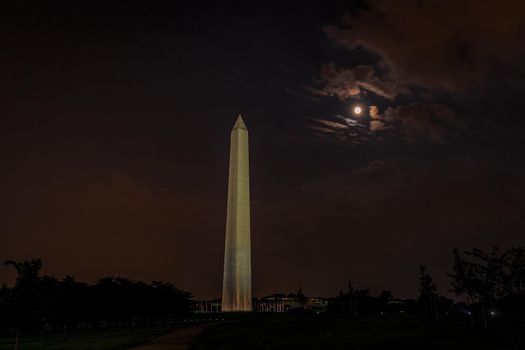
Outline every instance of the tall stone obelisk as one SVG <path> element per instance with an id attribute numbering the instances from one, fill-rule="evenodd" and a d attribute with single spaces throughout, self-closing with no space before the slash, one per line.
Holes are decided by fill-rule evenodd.
<path id="1" fill-rule="evenodd" d="M 252 311 L 251 272 L 250 222 L 249 162 L 248 131 L 240 114 L 231 132 L 227 213 L 225 247 L 222 304 L 222 312 Z"/>

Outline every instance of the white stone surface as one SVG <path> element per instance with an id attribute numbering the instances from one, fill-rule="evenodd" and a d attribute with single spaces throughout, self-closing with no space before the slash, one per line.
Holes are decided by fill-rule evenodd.
<path id="1" fill-rule="evenodd" d="M 250 221 L 249 161 L 248 131 L 240 114 L 231 133 L 229 175 L 226 231 L 224 263 L 222 311 L 226 312 L 247 311 L 252 311 L 251 268 Z"/>

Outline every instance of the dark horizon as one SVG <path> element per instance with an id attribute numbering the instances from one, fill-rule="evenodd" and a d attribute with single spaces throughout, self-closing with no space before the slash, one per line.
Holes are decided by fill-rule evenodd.
<path id="1" fill-rule="evenodd" d="M 230 131 L 239 113 L 243 116 L 250 134 L 253 296 L 302 290 L 309 296 L 335 296 L 351 280 L 356 288 L 370 288 L 374 295 L 386 289 L 403 298 L 418 296 L 418 264 L 426 264 L 442 294 L 449 295 L 453 248 L 522 246 L 525 220 L 525 187 L 523 98 L 525 94 L 525 3 L 509 0 L 480 4 L 475 1 L 305 1 L 276 4 L 260 1 L 208 5 L 184 1 L 174 5 L 99 5 L 88 3 L 28 6 L 1 4 L 0 39 L 0 159 L 4 169 L 0 175 L 0 261 L 43 258 L 43 273 L 90 282 L 111 275 L 147 281 L 169 281 L 203 299 L 221 296 Z M 1 267 L 0 283 L 14 281 L 15 271 Z M 365 108 L 362 117 L 351 112 L 355 104 Z"/>

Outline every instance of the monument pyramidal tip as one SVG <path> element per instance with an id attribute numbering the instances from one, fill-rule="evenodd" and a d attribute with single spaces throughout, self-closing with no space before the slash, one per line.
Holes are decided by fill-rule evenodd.
<path id="1" fill-rule="evenodd" d="M 239 115 L 231 132 L 227 212 L 225 246 L 222 303 L 222 312 L 252 311 L 251 261 L 250 230 L 250 199 L 249 176 L 249 153 L 248 130 L 241 116 Z"/>

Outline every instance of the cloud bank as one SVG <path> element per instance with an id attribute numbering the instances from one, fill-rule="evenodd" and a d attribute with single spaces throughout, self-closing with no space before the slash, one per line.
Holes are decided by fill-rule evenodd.
<path id="1" fill-rule="evenodd" d="M 448 96 L 467 96 L 491 86 L 495 76 L 502 65 L 511 65 L 523 58 L 525 51 L 525 2 L 513 0 L 502 0 L 496 8 L 491 2 L 443 0 L 370 0 L 368 8 L 355 17 L 345 15 L 338 25 L 327 25 L 324 30 L 330 40 L 338 46 L 351 50 L 361 48 L 378 56 L 380 60 L 372 65 L 360 64 L 349 67 L 337 67 L 332 63 L 322 65 L 320 74 L 324 93 L 341 99 L 362 98 L 370 94 L 385 100 L 382 106 L 370 105 L 368 128 L 375 133 L 391 130 L 400 137 L 410 140 L 424 139 L 439 142 L 445 142 L 463 130 L 466 122 L 458 117 L 458 112 Z M 475 106 L 465 106 L 473 111 Z"/>

